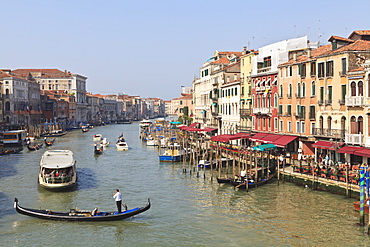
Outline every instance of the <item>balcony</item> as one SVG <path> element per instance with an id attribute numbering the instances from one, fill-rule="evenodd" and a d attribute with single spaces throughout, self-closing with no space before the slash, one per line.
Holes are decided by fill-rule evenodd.
<path id="1" fill-rule="evenodd" d="M 271 71 L 271 67 L 265 67 L 263 68 L 259 68 L 257 71 L 257 73 L 266 73 Z"/>
<path id="2" fill-rule="evenodd" d="M 332 105 L 332 100 L 325 100 L 325 105 Z"/>
<path id="3" fill-rule="evenodd" d="M 364 106 L 364 97 L 362 96 L 350 96 L 345 98 L 345 105 L 349 107 L 355 107 L 355 106 L 359 107 Z"/>
<path id="4" fill-rule="evenodd" d="M 345 105 L 345 100 L 343 99 L 339 99 L 338 102 L 340 105 Z"/>
<path id="5" fill-rule="evenodd" d="M 332 137 L 339 138 L 345 138 L 345 130 L 339 129 L 332 129 L 318 128 L 314 128 L 313 130 L 313 134 L 314 136 L 327 137 L 334 138 Z"/>
<path id="6" fill-rule="evenodd" d="M 345 134 L 345 142 L 348 144 L 356 145 L 355 144 L 359 145 L 363 144 L 364 138 L 363 134 Z"/>
<path id="7" fill-rule="evenodd" d="M 324 103 L 324 101 L 322 100 L 318 100 L 317 103 L 318 101 L 318 105 L 323 105 Z"/>
<path id="8" fill-rule="evenodd" d="M 253 108 L 253 114 L 258 115 L 264 115 L 271 114 L 271 108 L 263 107 L 259 107 L 261 108 Z"/>
<path id="9" fill-rule="evenodd" d="M 247 117 L 251 116 L 251 109 L 240 109 L 240 116 L 243 117 Z"/>

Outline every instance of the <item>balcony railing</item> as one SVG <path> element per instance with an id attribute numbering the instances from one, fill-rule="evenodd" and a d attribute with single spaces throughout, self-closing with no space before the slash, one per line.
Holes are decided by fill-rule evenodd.
<path id="1" fill-rule="evenodd" d="M 270 72 L 271 71 L 271 67 L 266 67 L 262 68 L 259 68 L 257 71 L 257 73 L 263 73 Z"/>
<path id="2" fill-rule="evenodd" d="M 360 106 L 364 106 L 364 97 L 362 96 L 350 96 L 345 98 L 345 105 L 348 106 L 353 106 L 351 107 Z"/>
<path id="3" fill-rule="evenodd" d="M 351 145 L 357 144 L 359 145 L 363 144 L 364 138 L 363 134 L 345 134 L 345 142 L 348 144 L 353 144 Z"/>
<path id="4" fill-rule="evenodd" d="M 261 107 L 263 108 L 253 108 L 253 114 L 259 114 L 257 115 L 266 114 L 271 114 L 271 108 Z"/>
<path id="5" fill-rule="evenodd" d="M 339 99 L 338 102 L 340 105 L 345 105 L 345 99 Z"/>
<path id="6" fill-rule="evenodd" d="M 344 138 L 345 138 L 346 132 L 345 134 L 345 130 L 339 129 L 334 129 L 318 128 L 314 128 L 313 131 L 313 135 L 318 136 L 327 137 Z"/>

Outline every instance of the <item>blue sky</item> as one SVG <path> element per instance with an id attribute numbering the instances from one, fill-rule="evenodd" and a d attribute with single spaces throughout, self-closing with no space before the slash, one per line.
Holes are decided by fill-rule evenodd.
<path id="1" fill-rule="evenodd" d="M 190 87 L 194 77 L 199 75 L 199 69 L 206 60 L 212 56 L 215 50 L 224 51 L 242 51 L 243 46 L 253 49 L 275 42 L 308 34 L 310 41 L 320 41 L 324 46 L 331 35 L 347 37 L 354 30 L 370 30 L 370 16 L 368 12 L 368 1 L 316 0 L 303 2 L 282 0 L 278 1 L 267 0 L 263 1 L 233 0 L 226 1 L 212 0 L 160 0 L 154 1 L 126 0 L 15 0 L 9 1 L 1 0 L 1 24 L 0 68 L 14 69 L 25 68 L 54 68 L 88 76 L 87 91 L 104 94 L 123 93 L 145 97 L 157 97 L 167 100 L 180 96 L 182 85 Z"/>

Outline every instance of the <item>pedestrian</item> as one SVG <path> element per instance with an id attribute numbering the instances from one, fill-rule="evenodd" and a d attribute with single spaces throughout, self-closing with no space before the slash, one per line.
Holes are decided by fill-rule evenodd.
<path id="1" fill-rule="evenodd" d="M 115 193 L 113 193 L 113 198 L 115 199 L 117 207 L 118 213 L 121 213 L 122 198 L 122 194 L 119 192 L 119 188 L 118 190 L 117 188 Z"/>

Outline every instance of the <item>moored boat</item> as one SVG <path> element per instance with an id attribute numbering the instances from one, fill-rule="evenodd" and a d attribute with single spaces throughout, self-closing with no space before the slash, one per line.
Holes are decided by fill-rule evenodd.
<path id="1" fill-rule="evenodd" d="M 73 152 L 69 150 L 49 150 L 44 153 L 41 159 L 40 164 L 40 169 L 38 179 L 39 185 L 44 188 L 52 190 L 63 190 L 67 189 L 72 188 L 76 185 L 77 177 L 75 164 L 77 164 L 73 156 Z"/>
<path id="2" fill-rule="evenodd" d="M 368 214 L 369 212 L 369 199 L 368 199 L 364 201 L 364 212 Z M 357 201 L 353 203 L 354 207 L 354 208 L 356 211 L 360 211 L 361 206 L 360 201 Z"/>
<path id="3" fill-rule="evenodd" d="M 85 133 L 89 131 L 89 127 L 87 126 L 82 126 L 82 128 L 81 129 L 83 133 Z"/>
<path id="4" fill-rule="evenodd" d="M 151 126 L 153 124 L 152 121 L 148 120 L 145 120 L 145 119 L 141 121 L 140 122 L 139 126 L 142 128 L 145 128 Z"/>
<path id="5" fill-rule="evenodd" d="M 94 208 L 94 210 L 90 211 L 86 210 L 72 209 L 68 212 L 56 212 L 49 210 L 35 209 L 25 208 L 20 206 L 17 198 L 15 198 L 14 203 L 14 207 L 18 213 L 33 217 L 37 217 L 37 218 L 50 220 L 69 221 L 110 221 L 126 219 L 139 214 L 148 210 L 151 206 L 149 198 L 147 205 L 143 207 L 137 207 L 132 209 L 128 209 L 120 213 L 112 211 L 113 212 L 106 212 L 98 211 L 98 208 Z"/>
<path id="6" fill-rule="evenodd" d="M 23 149 L 23 147 L 15 149 L 4 149 L 0 150 L 0 155 L 15 154 L 20 153 Z"/>
<path id="7" fill-rule="evenodd" d="M 162 155 L 159 155 L 159 160 L 165 162 L 177 162 L 182 161 L 183 155 L 184 155 L 184 151 L 178 143 L 171 143 L 167 148 Z"/>
<path id="8" fill-rule="evenodd" d="M 39 136 L 46 137 L 59 137 L 63 136 L 67 134 L 67 132 L 62 130 L 51 130 L 53 131 L 43 133 Z"/>
<path id="9" fill-rule="evenodd" d="M 211 161 L 205 160 L 200 160 L 198 164 L 198 167 L 203 168 L 211 168 L 211 166 L 213 167 L 217 166 L 216 165 L 215 161 L 209 162 Z"/>
<path id="10" fill-rule="evenodd" d="M 276 173 L 273 173 L 269 175 L 269 176 L 258 181 L 257 182 L 251 179 L 248 179 L 244 181 L 237 179 L 231 179 L 230 182 L 235 188 L 246 189 L 248 183 L 248 188 L 254 188 L 265 184 L 269 182 L 275 177 Z"/>

